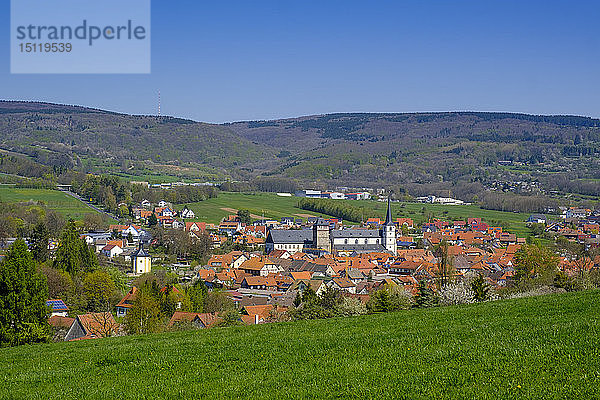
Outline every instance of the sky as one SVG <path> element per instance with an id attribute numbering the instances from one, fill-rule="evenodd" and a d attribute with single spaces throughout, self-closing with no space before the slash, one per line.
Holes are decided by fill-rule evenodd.
<path id="1" fill-rule="evenodd" d="M 151 74 L 96 74 L 90 75 L 10 74 L 10 0 L 0 0 L 0 100 L 30 100 L 81 105 L 133 114 L 156 114 L 160 89 L 162 114 L 209 122 L 272 119 L 338 112 L 496 111 L 541 114 L 568 114 L 600 117 L 600 1 L 465 1 L 459 0 L 353 1 L 303 0 L 243 1 L 153 0 L 151 12 Z"/>

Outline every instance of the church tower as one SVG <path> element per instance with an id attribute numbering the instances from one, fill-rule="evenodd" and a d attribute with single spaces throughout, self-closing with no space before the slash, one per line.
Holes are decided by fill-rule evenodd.
<path id="1" fill-rule="evenodd" d="M 314 248 L 319 249 L 326 250 L 327 252 L 331 252 L 330 227 L 328 222 L 321 218 L 319 218 L 313 226 L 313 244 Z"/>
<path id="2" fill-rule="evenodd" d="M 397 252 L 396 227 L 392 219 L 391 204 L 389 195 L 388 200 L 386 220 L 383 227 L 381 234 L 382 238 L 382 243 L 386 250 L 390 252 L 396 256 Z"/>

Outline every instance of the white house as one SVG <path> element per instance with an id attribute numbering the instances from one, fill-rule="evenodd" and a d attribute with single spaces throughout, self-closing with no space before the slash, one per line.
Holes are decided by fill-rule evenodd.
<path id="1" fill-rule="evenodd" d="M 123 249 L 120 246 L 112 244 L 108 244 L 102 248 L 101 253 L 105 256 L 111 258 L 115 257 L 123 253 Z"/>
<path id="2" fill-rule="evenodd" d="M 195 213 L 191 210 L 186 207 L 186 208 L 183 209 L 181 213 L 181 217 L 185 219 L 190 219 L 195 218 Z"/>

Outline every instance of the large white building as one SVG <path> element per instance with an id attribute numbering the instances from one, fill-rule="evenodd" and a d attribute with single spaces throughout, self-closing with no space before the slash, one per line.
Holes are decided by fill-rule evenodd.
<path id="1" fill-rule="evenodd" d="M 327 221 L 320 219 L 313 225 L 312 229 L 296 230 L 270 230 L 266 240 L 266 251 L 270 252 L 274 250 L 285 250 L 292 254 L 296 252 L 304 252 L 308 250 L 319 250 L 349 254 L 373 252 L 388 252 L 395 255 L 397 251 L 397 232 L 396 227 L 392 220 L 391 206 L 389 198 L 386 219 L 382 229 L 332 229 Z"/>

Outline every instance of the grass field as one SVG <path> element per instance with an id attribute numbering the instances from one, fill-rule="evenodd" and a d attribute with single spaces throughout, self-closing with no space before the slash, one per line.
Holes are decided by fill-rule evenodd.
<path id="1" fill-rule="evenodd" d="M 96 213 L 96 211 L 88 207 L 76 199 L 60 191 L 43 189 L 16 188 L 12 186 L 4 185 L 0 185 L 0 201 L 11 203 L 34 201 L 43 202 L 49 208 L 63 214 L 66 218 L 82 219 L 85 214 Z"/>
<path id="2" fill-rule="evenodd" d="M 0 399 L 83 399 L 286 398 L 495 399 L 600 399 L 600 291 L 589 291 L 464 306 L 449 307 L 356 317 L 204 330 L 0 349 Z"/>
<path id="3" fill-rule="evenodd" d="M 271 193 L 259 193 L 253 194 L 221 192 L 218 197 L 201 202 L 188 204 L 189 208 L 193 210 L 199 220 L 208 222 L 217 223 L 224 217 L 232 213 L 223 208 L 238 209 L 248 209 L 252 214 L 261 215 L 264 210 L 265 217 L 279 219 L 285 216 L 296 216 L 300 214 L 321 215 L 313 212 L 302 210 L 296 207 L 299 197 L 281 197 Z M 485 210 L 475 205 L 459 206 L 454 206 L 414 203 L 392 203 L 394 217 L 404 216 L 413 218 L 417 224 L 424 222 L 428 214 L 432 213 L 435 216 L 448 220 L 465 219 L 469 217 L 480 217 L 491 223 L 501 221 L 507 223 L 509 230 L 522 236 L 527 236 L 530 232 L 525 223 L 528 218 L 527 214 Z M 386 202 L 368 201 L 336 200 L 358 207 L 363 207 L 367 210 L 372 210 L 377 215 L 384 219 L 386 210 Z M 424 207 L 426 211 L 425 215 L 421 212 Z"/>
<path id="4" fill-rule="evenodd" d="M 238 210 L 241 209 L 247 209 L 253 214 L 260 216 L 264 213 L 266 218 L 274 218 L 279 219 L 285 216 L 294 216 L 300 218 L 297 214 L 320 215 L 316 213 L 303 210 L 296 207 L 298 198 L 294 197 L 280 197 L 273 193 L 242 193 L 220 192 L 217 198 L 213 198 L 202 202 L 188 204 L 187 206 L 194 211 L 198 220 L 215 223 L 218 223 L 223 218 L 233 213 L 223 209 L 226 208 Z"/>

